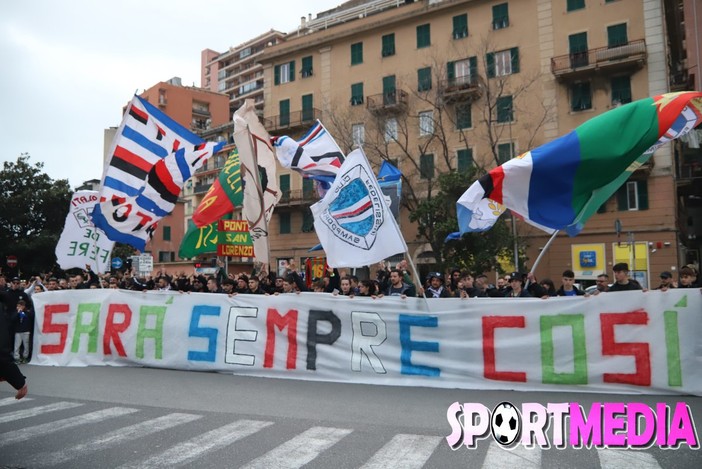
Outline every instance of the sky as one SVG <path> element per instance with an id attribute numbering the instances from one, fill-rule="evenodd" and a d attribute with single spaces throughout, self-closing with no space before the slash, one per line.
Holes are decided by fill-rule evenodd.
<path id="1" fill-rule="evenodd" d="M 183 84 L 200 86 L 200 54 L 206 48 L 223 52 L 271 29 L 287 32 L 294 31 L 300 23 L 300 17 L 337 7 L 343 0 L 307 0 L 303 3 L 287 0 L 257 0 L 251 3 L 239 0 L 118 0 L 111 2 L 88 0 L 26 0 L 19 2 L 3 2 L 0 17 L 0 160 L 16 162 L 21 153 L 29 153 L 29 164 L 44 163 L 43 171 L 53 179 L 67 179 L 73 189 L 89 179 L 101 179 L 104 129 L 120 125 L 122 108 L 134 94 L 175 76 L 181 77 Z"/>

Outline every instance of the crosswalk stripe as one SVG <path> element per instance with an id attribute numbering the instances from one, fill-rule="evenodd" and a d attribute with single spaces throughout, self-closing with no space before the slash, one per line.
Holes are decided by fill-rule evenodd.
<path id="1" fill-rule="evenodd" d="M 109 447 L 114 447 L 123 443 L 134 440 L 183 424 L 202 418 L 198 415 L 179 413 L 174 413 L 118 429 L 57 452 L 40 454 L 23 462 L 33 467 L 56 465 L 73 459 L 91 452 L 101 451 Z"/>
<path id="2" fill-rule="evenodd" d="M 53 433 L 86 424 L 93 423 L 133 413 L 139 409 L 118 407 L 114 407 L 73 417 L 15 430 L 11 433 L 3 434 L 0 440 L 0 447 L 19 442 L 40 438 L 49 433 Z"/>
<path id="3" fill-rule="evenodd" d="M 373 455 L 374 456 L 361 467 L 364 469 L 383 469 L 396 468 L 411 469 L 423 467 L 442 439 L 441 437 L 405 434 L 398 434 L 393 438 L 377 452 Z"/>
<path id="4" fill-rule="evenodd" d="M 324 427 L 313 427 L 272 450 L 242 467 L 246 469 L 265 469 L 273 467 L 284 469 L 298 468 L 308 463 L 314 459 L 322 452 L 332 446 L 347 435 L 353 431 L 349 429 L 345 429 Z"/>
<path id="5" fill-rule="evenodd" d="M 239 440 L 255 433 L 272 424 L 274 422 L 247 420 L 240 420 L 235 422 L 205 433 L 183 443 L 170 448 L 144 461 L 140 461 L 122 466 L 122 469 L 131 468 L 145 468 L 169 467 L 190 462 L 209 451 L 225 447 Z"/>
<path id="6" fill-rule="evenodd" d="M 0 423 L 4 423 L 22 419 L 34 417 L 38 415 L 42 415 L 46 413 L 78 407 L 83 405 L 79 403 L 65 402 L 57 402 L 57 403 L 41 406 L 31 408 L 17 411 L 0 414 Z"/>
<path id="7" fill-rule="evenodd" d="M 16 404 L 18 404 L 33 400 L 32 398 L 26 398 L 26 397 L 21 400 L 18 400 L 14 397 L 7 397 L 9 398 L 0 399 L 0 407 Z"/>
<path id="8" fill-rule="evenodd" d="M 541 467 L 541 458 L 542 450 L 537 447 L 528 449 L 520 444 L 509 450 L 501 447 L 498 443 L 492 441 L 490 445 L 482 467 L 486 468 L 505 467 L 509 467 L 515 469 L 536 469 Z"/>
<path id="9" fill-rule="evenodd" d="M 639 451 L 628 451 L 623 449 L 603 448 L 598 448 L 597 451 L 600 461 L 601 468 L 606 469 L 626 467 L 634 467 L 637 469 L 660 469 L 661 467 L 652 454 Z"/>

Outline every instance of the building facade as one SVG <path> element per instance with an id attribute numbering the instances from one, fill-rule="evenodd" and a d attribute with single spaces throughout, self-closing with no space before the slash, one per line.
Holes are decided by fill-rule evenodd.
<path id="1" fill-rule="evenodd" d="M 379 0 L 362 3 L 351 2 L 306 23 L 304 30 L 265 50 L 259 61 L 263 65 L 264 122 L 271 134 L 299 137 L 320 117 L 345 151 L 361 145 L 374 166 L 387 159 L 399 167 L 417 197 L 423 197 L 435 189 L 436 175 L 473 165 L 485 170 L 570 131 L 592 117 L 627 102 L 668 92 L 671 88 L 670 41 L 665 21 L 670 8 L 685 12 L 682 0 L 671 6 L 662 0 L 527 0 L 497 1 L 457 0 L 406 2 Z M 660 272 L 675 269 L 689 258 L 678 225 L 687 212 L 681 211 L 673 145 L 660 148 L 589 221 L 578 237 L 558 236 L 542 258 L 535 274 L 558 279 L 563 271 L 570 268 L 586 284 L 618 262 L 629 262 L 635 277 L 646 285 L 655 286 Z M 303 259 L 316 240 L 308 211 L 310 190 L 299 176 L 283 171 L 279 174 L 281 188 L 290 192 L 289 202 L 278 205 L 271 225 L 273 257 Z M 545 245 L 548 236 L 518 221 L 519 245 L 528 260 L 521 270 L 531 266 Z M 402 211 L 400 223 L 413 259 L 431 261 L 430 247 L 416 236 L 417 227 L 409 222 L 407 210 Z"/>

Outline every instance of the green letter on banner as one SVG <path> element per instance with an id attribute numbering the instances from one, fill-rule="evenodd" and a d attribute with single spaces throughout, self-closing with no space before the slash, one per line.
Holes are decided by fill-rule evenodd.
<path id="1" fill-rule="evenodd" d="M 540 317 L 541 340 L 542 378 L 543 383 L 554 384 L 588 384 L 586 341 L 585 337 L 584 314 L 569 315 L 562 314 L 553 316 L 544 316 Z M 572 330 L 574 373 L 555 373 L 553 331 L 554 326 L 570 326 Z"/>
<path id="2" fill-rule="evenodd" d="M 82 303 L 78 305 L 76 317 L 76 322 L 73 340 L 71 350 L 74 353 L 78 353 L 80 349 L 80 338 L 82 334 L 88 334 L 88 353 L 93 353 L 97 352 L 98 329 L 100 308 L 100 303 Z M 92 314 L 90 321 L 86 325 L 84 322 L 84 315 Z"/>
<path id="3" fill-rule="evenodd" d="M 682 375 L 681 368 L 680 347 L 678 329 L 678 315 L 677 311 L 664 311 L 664 317 L 665 337 L 667 353 L 668 381 L 668 386 L 682 386 Z"/>
<path id="4" fill-rule="evenodd" d="M 137 347 L 136 354 L 138 358 L 144 358 L 144 339 L 151 338 L 155 340 L 154 349 L 156 359 L 162 359 L 162 354 L 163 324 L 167 307 L 159 306 L 141 306 L 140 311 L 139 324 L 137 334 Z M 155 316 L 156 323 L 154 328 L 147 328 L 146 324 L 148 316 Z"/>

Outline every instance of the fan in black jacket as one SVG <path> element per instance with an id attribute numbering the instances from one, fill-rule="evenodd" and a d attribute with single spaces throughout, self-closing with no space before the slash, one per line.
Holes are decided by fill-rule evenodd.
<path id="1" fill-rule="evenodd" d="M 20 371 L 18 367 L 14 362 L 10 349 L 9 330 L 6 316 L 0 313 L 0 381 L 6 381 L 17 390 L 16 399 L 22 399 L 27 393 L 27 386 L 25 378 Z"/>

